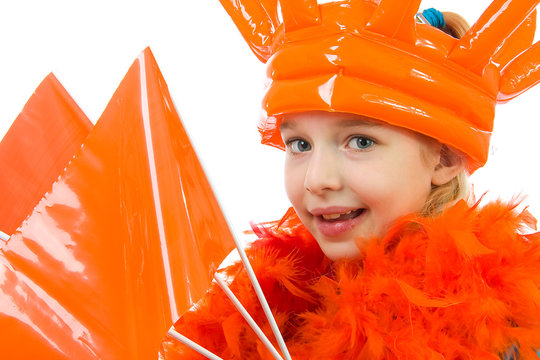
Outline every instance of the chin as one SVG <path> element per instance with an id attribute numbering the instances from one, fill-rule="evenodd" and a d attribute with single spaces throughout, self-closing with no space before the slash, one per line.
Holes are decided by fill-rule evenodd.
<path id="1" fill-rule="evenodd" d="M 317 240 L 320 247 L 323 252 L 330 260 L 335 261 L 343 259 L 354 259 L 360 257 L 360 251 L 355 242 L 351 240 L 341 243 L 330 243 L 323 241 Z"/>

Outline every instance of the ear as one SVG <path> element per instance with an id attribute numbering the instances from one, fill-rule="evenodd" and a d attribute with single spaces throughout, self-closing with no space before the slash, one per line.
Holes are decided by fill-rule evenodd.
<path id="1" fill-rule="evenodd" d="M 439 162 L 434 168 L 432 175 L 432 184 L 437 186 L 446 184 L 459 174 L 463 170 L 465 165 L 463 159 L 459 155 L 451 151 L 448 146 L 442 144 L 440 148 L 440 153 Z"/>

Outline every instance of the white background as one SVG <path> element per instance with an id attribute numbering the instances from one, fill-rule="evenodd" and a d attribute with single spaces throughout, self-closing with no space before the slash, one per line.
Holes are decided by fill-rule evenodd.
<path id="1" fill-rule="evenodd" d="M 90 1 L 68 0 L 4 0 L 0 7 L 0 138 L 5 133 L 41 80 L 50 72 L 54 73 L 90 119 L 95 122 L 133 61 L 146 46 L 150 46 L 167 82 L 174 101 L 208 175 L 220 197 L 226 211 L 235 227 L 246 229 L 250 220 L 263 221 L 279 218 L 289 205 L 283 190 L 282 152 L 259 144 L 256 122 L 260 114 L 260 101 L 263 91 L 264 67 L 251 52 L 217 0 L 156 0 L 150 1 L 98 0 Z M 540 210 L 540 188 L 538 132 L 540 90 L 533 89 L 510 103 L 498 107 L 495 133 L 488 165 L 472 177 L 478 196 L 489 189 L 489 197 L 501 196 L 506 200 L 519 193 L 529 194 L 527 202 L 538 215 Z M 421 9 L 434 6 L 440 10 L 451 10 L 460 13 L 473 23 L 490 2 L 486 0 L 423 1 Z M 0 176 L 10 176 L 1 171 Z"/>

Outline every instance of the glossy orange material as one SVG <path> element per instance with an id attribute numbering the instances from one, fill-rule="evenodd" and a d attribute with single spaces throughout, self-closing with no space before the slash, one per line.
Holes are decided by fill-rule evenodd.
<path id="1" fill-rule="evenodd" d="M 425 134 L 464 152 L 469 158 L 468 168 L 471 173 L 486 162 L 497 102 L 507 101 L 540 82 L 540 51 L 537 46 L 531 46 L 534 37 L 536 18 L 535 7 L 540 0 L 495 0 L 465 35 L 458 40 L 429 25 L 415 23 L 414 16 L 418 11 L 421 0 L 343 0 L 315 6 L 313 0 L 298 0 L 286 1 L 281 4 L 282 21 L 276 22 L 276 9 L 269 2 L 253 0 L 228 1 L 220 0 L 259 59 L 267 63 L 268 86 L 263 102 L 266 115 L 259 125 L 263 143 L 283 148 L 279 127 L 284 114 L 312 110 L 353 113 L 377 119 Z"/>
<path id="2" fill-rule="evenodd" d="M 52 73 L 43 80 L 25 106 L 0 143 L 0 163 L 2 174 L 0 181 L 0 231 L 11 235 L 18 228 L 59 175 L 71 159 L 89 133 L 93 125 Z"/>
<path id="3" fill-rule="evenodd" d="M 291 31 L 317 25 L 320 23 L 320 17 L 317 0 L 292 0 L 288 1 L 281 1 L 280 4 L 283 17 L 283 21 L 286 27 L 286 31 Z"/>
<path id="4" fill-rule="evenodd" d="M 237 0 L 221 0 L 222 4 L 234 21 L 246 41 L 259 60 L 264 62 L 272 55 L 272 45 L 274 41 L 274 35 L 280 23 L 278 15 L 278 0 L 244 0 L 241 5 Z"/>
<path id="5" fill-rule="evenodd" d="M 165 82 L 151 53 L 148 48 L 135 62 L 118 88 L 102 116 L 62 176 L 58 179 L 21 228 L 1 248 L 0 269 L 0 348 L 3 359 L 130 359 L 157 359 L 159 346 L 167 330 L 177 318 L 205 293 L 209 285 L 213 270 L 234 246 L 230 233 L 172 102 Z"/>

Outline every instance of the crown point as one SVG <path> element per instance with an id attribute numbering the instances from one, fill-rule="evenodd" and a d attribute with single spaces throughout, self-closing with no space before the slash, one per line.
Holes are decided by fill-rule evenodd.
<path id="1" fill-rule="evenodd" d="M 389 37 L 412 43 L 415 41 L 415 15 L 418 11 L 421 0 L 381 0 L 377 8 L 369 20 L 366 29 Z"/>
<path id="2" fill-rule="evenodd" d="M 283 22 L 285 31 L 288 32 L 312 26 L 318 25 L 320 20 L 319 8 L 317 0 L 290 0 L 281 2 L 281 9 L 283 17 Z"/>

